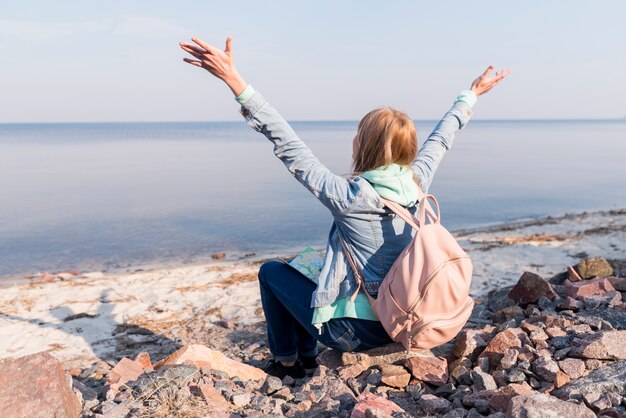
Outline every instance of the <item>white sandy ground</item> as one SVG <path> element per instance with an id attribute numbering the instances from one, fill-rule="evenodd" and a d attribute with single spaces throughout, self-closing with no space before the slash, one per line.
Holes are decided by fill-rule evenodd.
<path id="1" fill-rule="evenodd" d="M 116 325 L 124 323 L 147 324 L 183 323 L 199 313 L 216 312 L 208 316 L 209 320 L 223 319 L 245 323 L 258 322 L 261 316 L 259 291 L 256 277 L 259 261 L 245 261 L 158 269 L 116 275 L 89 274 L 85 277 L 42 283 L 36 281 L 0 288 L 0 358 L 21 356 L 46 350 L 72 366 L 86 367 L 115 350 L 115 340 L 112 335 Z M 587 257 L 602 256 L 608 259 L 626 260 L 626 209 L 569 215 L 456 232 L 459 241 L 471 256 L 474 264 L 473 294 L 480 297 L 489 290 L 514 283 L 524 270 L 535 272 L 547 278 Z M 64 322 L 68 316 L 77 314 L 95 315 Z"/>

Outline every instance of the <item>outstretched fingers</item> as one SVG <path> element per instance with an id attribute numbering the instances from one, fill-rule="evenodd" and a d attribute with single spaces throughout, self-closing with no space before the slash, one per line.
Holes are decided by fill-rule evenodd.
<path id="1" fill-rule="evenodd" d="M 197 38 L 192 38 L 193 43 L 194 42 L 202 48 L 207 52 L 211 54 L 215 54 L 218 52 L 217 48 L 216 48 Z"/>
<path id="2" fill-rule="evenodd" d="M 199 67 L 203 67 L 203 65 L 201 61 L 194 60 L 187 58 L 183 58 L 183 62 L 184 61 L 192 65 Z"/>

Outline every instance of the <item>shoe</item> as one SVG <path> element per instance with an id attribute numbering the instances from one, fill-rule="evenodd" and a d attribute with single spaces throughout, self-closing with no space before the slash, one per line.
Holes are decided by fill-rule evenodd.
<path id="1" fill-rule="evenodd" d="M 299 360 L 305 370 L 306 374 L 308 375 L 312 375 L 319 366 L 316 360 L 317 356 L 310 356 L 312 357 L 304 356 L 300 356 L 298 360 Z"/>
<path id="2" fill-rule="evenodd" d="M 292 366 L 285 366 L 279 361 L 273 359 L 269 359 L 268 364 L 262 369 L 268 374 L 282 379 L 286 376 L 289 376 L 293 378 L 302 378 L 307 375 L 306 371 L 302 364 L 299 360 Z"/>

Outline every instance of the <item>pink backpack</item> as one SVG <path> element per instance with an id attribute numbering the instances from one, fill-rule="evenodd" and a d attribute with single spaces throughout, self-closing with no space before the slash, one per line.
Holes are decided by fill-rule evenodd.
<path id="1" fill-rule="evenodd" d="M 383 199 L 384 204 L 417 231 L 412 241 L 399 255 L 379 287 L 377 300 L 373 298 L 364 290 L 370 301 L 373 310 L 392 339 L 403 344 L 407 350 L 416 349 L 429 349 L 443 344 L 454 338 L 470 317 L 474 304 L 469 292 L 472 275 L 472 264 L 470 258 L 463 250 L 452 236 L 440 223 L 440 215 L 438 201 L 431 195 L 424 196 L 420 190 L 421 196 L 417 219 L 403 207 L 395 202 Z M 342 239 L 342 247 L 352 268 L 360 289 L 364 287 L 363 279 Z M 428 200 L 432 201 L 437 211 L 433 210 Z M 356 296 L 358 291 L 352 297 L 352 301 Z"/>

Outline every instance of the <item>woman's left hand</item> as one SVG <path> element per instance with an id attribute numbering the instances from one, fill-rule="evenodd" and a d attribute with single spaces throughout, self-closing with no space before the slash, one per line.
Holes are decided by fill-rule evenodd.
<path id="1" fill-rule="evenodd" d="M 496 75 L 490 78 L 489 73 L 494 69 L 494 65 L 490 65 L 483 74 L 474 80 L 471 86 L 471 90 L 478 96 L 486 93 L 498 84 L 510 73 L 511 69 L 507 69 L 499 72 L 496 71 Z"/>
<path id="2" fill-rule="evenodd" d="M 192 65 L 203 68 L 210 72 L 211 74 L 225 82 L 231 89 L 235 95 L 239 95 L 246 88 L 247 84 L 240 75 L 235 66 L 232 51 L 232 37 L 227 37 L 225 50 L 223 51 L 197 38 L 191 38 L 196 45 L 184 42 L 179 43 L 180 47 L 198 60 L 184 58 L 183 60 Z"/>

